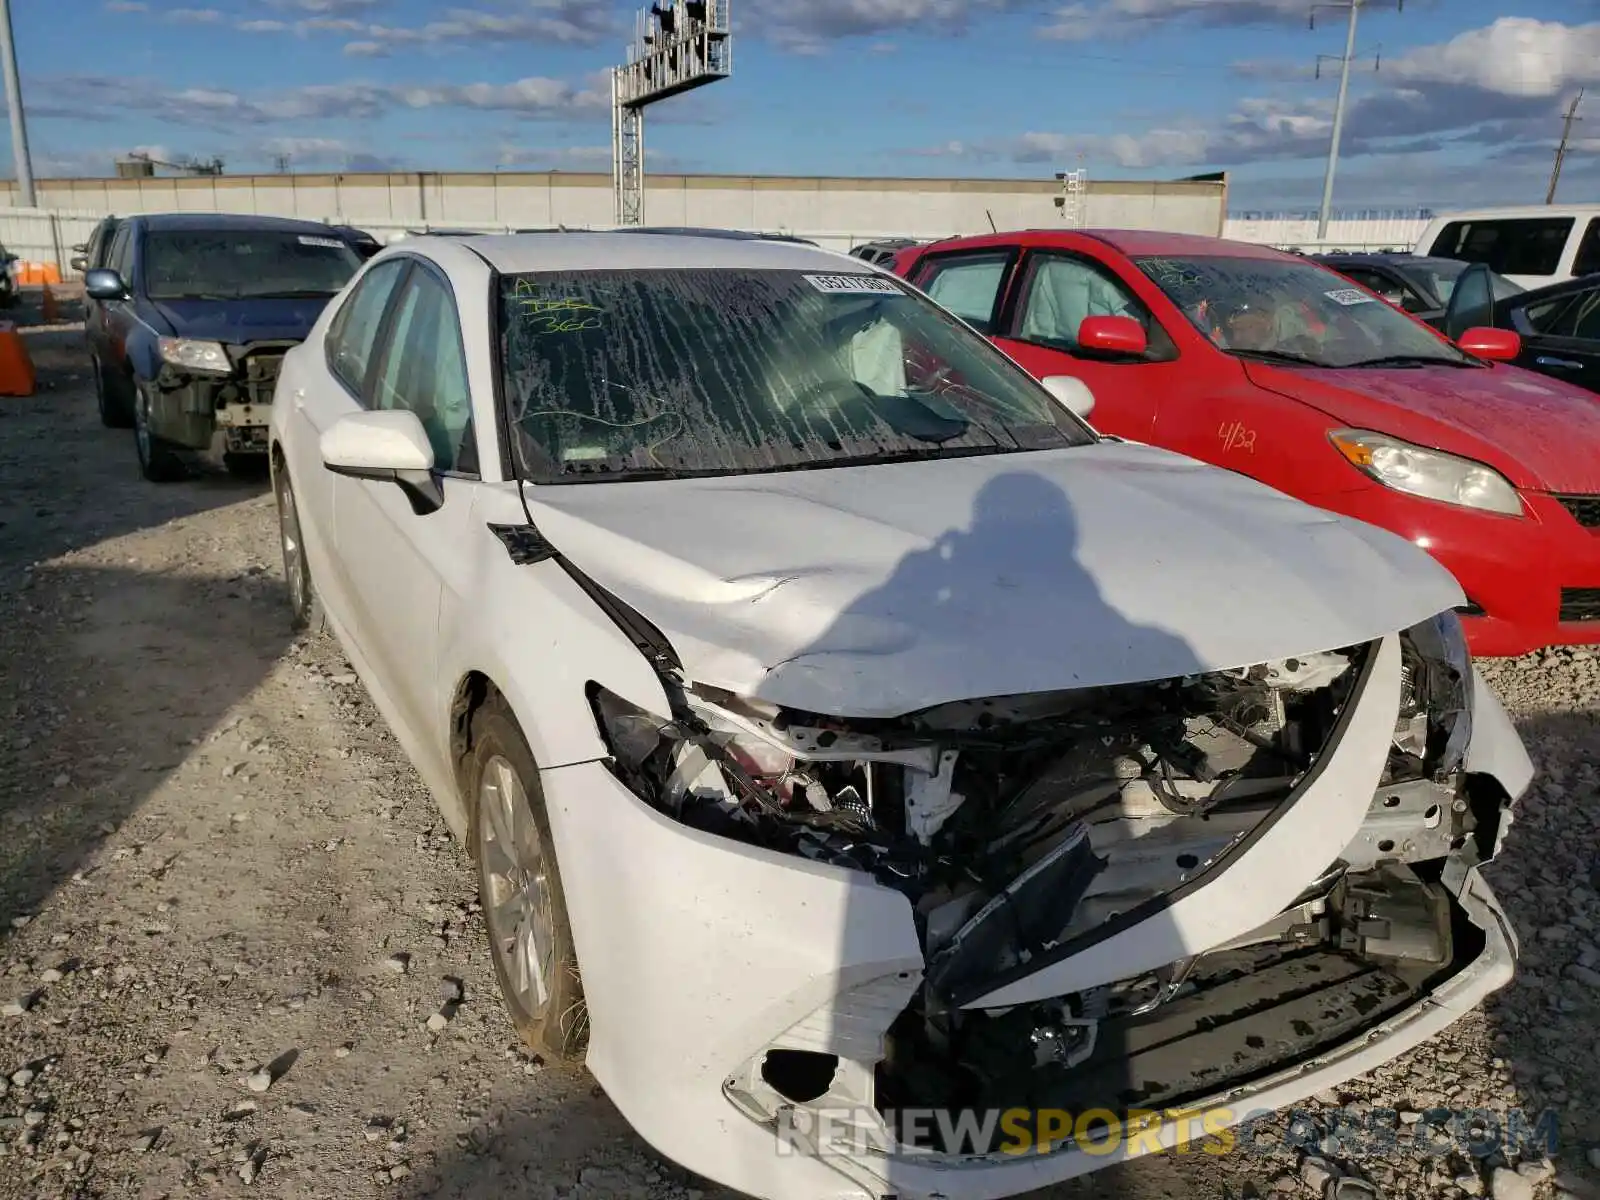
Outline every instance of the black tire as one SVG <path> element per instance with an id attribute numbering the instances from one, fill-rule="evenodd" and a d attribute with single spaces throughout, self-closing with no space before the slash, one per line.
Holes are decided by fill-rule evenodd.
<path id="1" fill-rule="evenodd" d="M 527 1045 L 559 1062 L 580 1063 L 588 1041 L 588 1017 L 545 805 L 533 756 L 509 708 L 498 694 L 492 694 L 471 720 L 470 746 L 460 773 L 465 788 L 470 824 L 469 842 L 476 860 L 481 904 L 489 932 L 491 957 L 506 1007 L 518 1034 Z M 547 969 L 540 972 L 548 995 L 536 1011 L 527 1003 L 511 977 L 512 952 L 494 918 L 497 893 L 484 838 L 493 817 L 484 811 L 485 780 L 491 769 L 498 772 L 502 763 L 509 767 L 519 783 L 529 817 L 543 849 L 538 868 L 548 906 L 549 947 L 538 954 Z"/>
<path id="2" fill-rule="evenodd" d="M 224 466 L 233 478 L 243 481 L 261 481 L 269 476 L 269 460 L 265 454 L 257 453 L 224 453 L 223 458 Z"/>
<path id="3" fill-rule="evenodd" d="M 124 429 L 133 427 L 134 417 L 126 397 L 124 388 L 117 383 L 107 379 L 104 368 L 97 357 L 91 357 L 91 368 L 99 416 L 104 427 Z"/>
<path id="4" fill-rule="evenodd" d="M 321 632 L 324 626 L 323 611 L 311 578 L 298 516 L 298 507 L 286 466 L 280 458 L 272 462 L 274 492 L 277 505 L 291 628 L 296 631 Z"/>
<path id="5" fill-rule="evenodd" d="M 184 479 L 188 474 L 188 466 L 178 451 L 168 442 L 154 435 L 148 427 L 151 404 L 150 390 L 147 384 L 135 383 L 134 419 L 135 445 L 141 473 L 147 481 L 162 483 Z"/>

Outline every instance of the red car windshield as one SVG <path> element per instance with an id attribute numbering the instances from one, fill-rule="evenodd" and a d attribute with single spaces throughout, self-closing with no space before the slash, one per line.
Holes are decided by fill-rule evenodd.
<path id="1" fill-rule="evenodd" d="M 1475 361 L 1391 306 L 1333 272 L 1310 262 L 1272 258 L 1144 256 L 1134 259 L 1139 267 L 1219 349 L 1238 356 L 1282 363 L 1334 368 L 1438 363 L 1456 366 L 1474 365 Z"/>

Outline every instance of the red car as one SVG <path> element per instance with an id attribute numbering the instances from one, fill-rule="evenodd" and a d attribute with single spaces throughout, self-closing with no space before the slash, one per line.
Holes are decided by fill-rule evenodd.
<path id="1" fill-rule="evenodd" d="M 1315 505 L 1386 527 L 1430 551 L 1455 574 L 1469 600 L 1460 611 L 1475 654 L 1516 655 L 1544 645 L 1600 642 L 1600 406 L 1590 392 L 1504 364 L 1520 351 L 1516 333 L 1471 329 L 1455 343 L 1338 274 L 1308 259 L 1260 246 L 1198 236 L 1137 231 L 1030 231 L 950 240 L 908 249 L 895 258 L 894 270 L 985 333 L 1035 377 L 1074 376 L 1092 392 L 1092 422 L 1105 433 L 1166 448 L 1249 475 Z"/>

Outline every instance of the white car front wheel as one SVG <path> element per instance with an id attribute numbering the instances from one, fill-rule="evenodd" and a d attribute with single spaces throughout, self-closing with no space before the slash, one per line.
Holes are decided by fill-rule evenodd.
<path id="1" fill-rule="evenodd" d="M 514 1026 L 526 1044 L 564 1060 L 580 1060 L 587 1041 L 588 1021 L 548 820 L 532 754 L 503 700 L 496 694 L 472 718 L 471 747 L 462 773 L 471 805 L 471 844 L 478 868 L 480 896 L 496 975 Z"/>

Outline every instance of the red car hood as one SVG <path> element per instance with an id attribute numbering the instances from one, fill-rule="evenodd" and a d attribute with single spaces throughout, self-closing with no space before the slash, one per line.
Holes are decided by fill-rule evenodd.
<path id="1" fill-rule="evenodd" d="M 1367 429 L 1488 463 L 1521 488 L 1569 493 L 1600 493 L 1600 405 L 1593 393 L 1514 367 L 1499 365 L 1486 369 L 1420 367 L 1389 369 L 1298 369 L 1248 362 L 1244 368 L 1254 384 L 1321 410 L 1349 427 Z"/>

